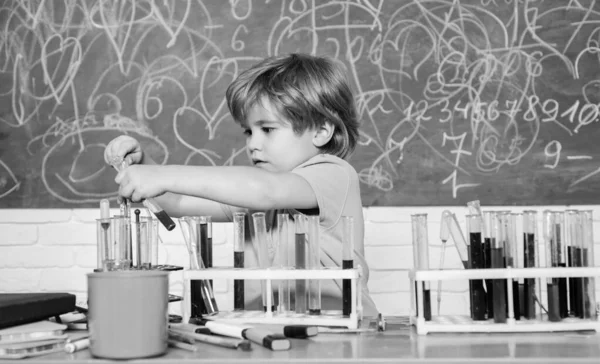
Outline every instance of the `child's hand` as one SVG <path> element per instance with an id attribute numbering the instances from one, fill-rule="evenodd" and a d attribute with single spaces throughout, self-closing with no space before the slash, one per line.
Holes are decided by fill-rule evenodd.
<path id="1" fill-rule="evenodd" d="M 119 195 L 123 198 L 129 199 L 133 202 L 139 202 L 145 199 L 155 197 L 161 195 L 166 192 L 167 177 L 165 174 L 162 166 L 150 165 L 132 165 L 120 171 L 114 181 L 119 184 Z"/>
<path id="2" fill-rule="evenodd" d="M 142 164 L 144 155 L 139 142 L 130 136 L 122 135 L 112 140 L 106 147 L 104 153 L 105 160 L 108 164 L 112 164 L 111 162 L 116 159 L 120 160 L 125 159 L 128 165 L 137 164 Z"/>

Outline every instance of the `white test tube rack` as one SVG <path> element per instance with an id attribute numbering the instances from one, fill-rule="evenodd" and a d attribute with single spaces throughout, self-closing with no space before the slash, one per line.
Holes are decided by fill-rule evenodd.
<path id="1" fill-rule="evenodd" d="M 512 278 L 535 278 L 536 280 L 548 278 L 569 278 L 600 277 L 600 267 L 572 267 L 550 268 L 512 268 L 508 267 L 495 269 L 459 269 L 437 270 L 410 270 L 409 275 L 411 283 L 411 311 L 410 318 L 411 324 L 415 326 L 417 334 L 424 335 L 431 332 L 460 333 L 477 332 L 481 333 L 532 332 L 574 331 L 589 330 L 600 332 L 600 322 L 597 317 L 593 318 L 580 318 L 568 317 L 556 322 L 550 322 L 545 315 L 540 315 L 535 319 L 524 319 L 516 320 L 514 316 Z M 493 319 L 482 321 L 476 321 L 465 315 L 432 315 L 431 320 L 426 321 L 423 315 L 423 284 L 414 284 L 427 281 L 478 280 L 483 279 L 507 279 L 507 316 L 506 323 L 495 323 Z M 418 309 L 415 313 L 415 297 L 418 298 Z"/>
<path id="2" fill-rule="evenodd" d="M 264 280 L 267 292 L 266 312 L 257 310 L 229 311 L 221 311 L 211 317 L 219 320 L 242 323 L 266 323 L 345 327 L 351 329 L 358 328 L 362 313 L 361 297 L 362 287 L 361 279 L 362 271 L 360 265 L 358 268 L 348 269 L 333 267 L 322 267 L 318 269 L 292 269 L 270 268 L 266 269 L 254 268 L 233 268 L 217 267 L 194 270 L 184 270 L 183 275 L 184 284 L 183 307 L 182 314 L 184 322 L 188 322 L 191 314 L 191 280 Z M 294 280 L 296 279 L 351 279 L 353 289 L 351 293 L 351 312 L 349 316 L 342 315 L 342 310 L 322 310 L 320 315 L 303 314 L 294 312 L 275 312 L 270 309 L 275 303 L 271 302 L 273 286 L 273 281 L 286 280 Z"/>

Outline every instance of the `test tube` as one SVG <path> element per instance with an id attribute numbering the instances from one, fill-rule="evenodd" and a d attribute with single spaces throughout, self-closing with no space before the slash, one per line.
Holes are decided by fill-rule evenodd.
<path id="1" fill-rule="evenodd" d="M 343 235 L 342 236 L 342 269 L 354 269 L 354 220 L 352 216 L 342 216 Z M 350 316 L 352 312 L 352 279 L 343 279 L 342 286 L 342 300 L 343 305 L 342 314 L 345 316 Z"/>
<path id="2" fill-rule="evenodd" d="M 148 228 L 148 239 L 149 245 L 147 249 L 143 254 L 142 259 L 142 269 L 151 269 L 158 264 L 158 247 L 159 233 L 158 231 L 159 221 L 151 216 L 145 216 L 140 218 L 147 222 Z"/>
<path id="3" fill-rule="evenodd" d="M 114 243 L 112 243 L 111 230 L 111 223 L 112 219 L 107 218 L 96 219 L 97 223 L 97 269 L 101 271 L 109 271 L 115 269 L 115 260 Z"/>
<path id="4" fill-rule="evenodd" d="M 190 284 L 191 306 L 191 317 L 200 317 L 203 313 L 209 315 L 218 313 L 218 308 L 211 285 L 207 280 L 191 280 Z M 199 217 L 193 217 L 187 216 L 180 219 L 185 223 L 181 225 L 181 229 L 186 245 L 190 259 L 190 267 L 195 270 L 201 269 L 205 269 L 203 261 L 201 257 L 198 253 L 199 249 L 197 245 L 199 232 L 198 228 L 199 224 Z"/>
<path id="5" fill-rule="evenodd" d="M 518 248 L 520 240 L 517 232 L 518 228 L 517 221 L 518 223 L 521 213 L 509 213 L 507 216 L 508 221 L 507 226 L 507 245 L 505 246 L 506 266 L 513 268 L 521 268 L 522 266 L 520 263 L 518 253 Z M 517 278 L 513 278 L 512 283 L 512 317 L 509 309 L 509 318 L 513 318 L 519 321 L 521 316 L 520 302 L 519 281 Z M 511 302 L 507 302 L 510 309 Z"/>
<path id="6" fill-rule="evenodd" d="M 110 219 L 109 200 L 103 198 L 100 202 L 101 218 L 97 220 L 97 269 L 107 271 L 114 269 L 114 259 L 113 244 L 108 243 L 112 240 L 110 236 Z"/>
<path id="7" fill-rule="evenodd" d="M 197 222 L 198 226 L 197 227 L 198 235 L 197 246 L 200 252 L 199 259 L 201 258 L 204 264 L 205 268 L 213 268 L 212 245 L 212 220 L 210 216 L 200 216 Z M 209 283 L 213 288 L 213 281 L 209 279 Z"/>
<path id="8" fill-rule="evenodd" d="M 470 269 L 480 269 L 484 267 L 482 242 L 482 234 L 481 230 L 482 224 L 482 217 L 479 215 L 467 215 L 467 229 L 469 236 L 469 249 Z M 486 295 L 483 284 L 483 280 L 479 279 L 470 280 L 471 286 L 471 314 L 473 320 L 486 320 Z"/>
<path id="9" fill-rule="evenodd" d="M 289 215 L 286 213 L 281 213 L 277 215 L 277 231 L 279 250 L 279 268 L 290 268 L 289 251 Z M 278 299 L 278 312 L 283 313 L 291 311 L 290 292 L 290 280 L 279 280 Z"/>
<path id="10" fill-rule="evenodd" d="M 483 249 L 484 263 L 484 268 L 492 268 L 492 246 L 496 244 L 496 236 L 494 235 L 497 228 L 496 211 L 484 211 L 482 215 L 486 228 L 484 235 Z M 494 280 L 490 279 L 486 279 L 485 281 L 486 290 L 487 312 L 487 318 L 490 319 L 494 318 Z"/>
<path id="11" fill-rule="evenodd" d="M 502 213 L 496 213 L 488 228 L 495 237 L 491 240 L 490 256 L 491 268 L 504 268 L 505 264 L 505 248 L 504 248 L 507 235 L 507 227 L 506 214 Z M 493 318 L 495 323 L 506 323 L 506 315 L 507 311 L 506 302 L 506 279 L 494 279 L 487 287 L 487 301 L 493 301 Z"/>
<path id="12" fill-rule="evenodd" d="M 545 210 L 543 213 L 543 226 L 545 247 L 546 263 L 546 267 L 559 267 L 559 247 L 558 242 L 561 238 L 557 237 L 561 234 L 560 223 L 561 213 Z M 548 321 L 555 322 L 561 321 L 559 278 L 553 277 L 546 277 L 547 295 L 547 309 Z"/>
<path id="13" fill-rule="evenodd" d="M 565 212 L 562 211 L 558 211 L 553 213 L 555 216 L 554 221 L 555 225 L 554 227 L 555 233 L 554 237 L 556 242 L 557 264 L 558 267 L 567 267 L 567 253 L 566 244 L 567 240 L 565 236 L 566 232 L 566 227 Z M 568 280 L 564 277 L 560 277 L 558 280 L 559 302 L 559 310 L 561 319 L 569 316 L 569 307 Z"/>
<path id="14" fill-rule="evenodd" d="M 267 240 L 271 239 L 267 233 L 266 227 L 265 212 L 257 212 L 252 214 L 254 230 L 253 245 L 257 256 L 259 265 L 262 269 L 270 268 L 268 248 L 272 244 Z M 275 308 L 272 292 L 267 292 L 265 280 L 261 280 L 261 287 L 264 312 L 273 312 Z M 268 305 L 267 294 L 271 294 L 271 306 Z"/>
<path id="15" fill-rule="evenodd" d="M 160 206 L 153 198 L 149 198 L 142 201 L 143 205 L 151 211 L 164 226 L 168 231 L 172 231 L 175 227 L 175 222 L 171 218 Z M 126 160 L 120 157 L 116 157 L 109 163 L 119 172 L 129 166 Z"/>
<path id="16" fill-rule="evenodd" d="M 301 214 L 294 214 L 295 232 L 295 269 L 306 269 L 306 227 L 305 216 Z M 299 314 L 305 314 L 307 309 L 306 294 L 306 279 L 297 279 L 295 286 L 295 311 Z"/>
<path id="17" fill-rule="evenodd" d="M 411 219 L 413 247 L 413 255 L 416 270 L 429 270 L 429 249 L 427 227 L 427 214 L 412 214 Z M 431 321 L 431 310 L 430 281 L 423 281 L 423 316 L 426 321 Z M 419 304 L 416 301 L 417 313 L 417 317 Z"/>
<path id="18" fill-rule="evenodd" d="M 112 229 L 111 235 L 114 240 L 115 252 L 115 268 L 119 270 L 127 270 L 131 268 L 132 260 L 130 228 L 131 226 L 131 222 L 129 218 L 121 215 L 112 216 L 111 230 Z"/>
<path id="19" fill-rule="evenodd" d="M 309 269 L 316 270 L 320 269 L 320 248 L 319 225 L 319 215 L 315 216 L 307 216 L 308 246 L 308 250 L 307 254 L 308 260 L 308 265 Z M 321 280 L 317 279 L 312 279 L 308 281 L 308 296 L 309 298 L 308 303 L 309 315 L 320 315 L 321 311 Z"/>
<path id="20" fill-rule="evenodd" d="M 582 228 L 582 267 L 594 267 L 594 246 L 592 220 L 593 214 L 592 210 L 580 211 L 580 215 Z M 595 294 L 595 279 L 593 276 L 583 277 L 583 318 L 597 320 L 597 314 Z"/>
<path id="21" fill-rule="evenodd" d="M 244 227 L 246 213 L 242 212 L 235 212 L 233 221 L 234 231 L 233 241 L 234 249 L 234 268 L 244 268 L 245 231 L 245 225 Z M 234 310 L 238 311 L 240 310 L 244 310 L 245 306 L 245 294 L 244 279 L 236 279 L 234 282 Z"/>
<path id="22" fill-rule="evenodd" d="M 537 241 L 536 231 L 537 213 L 536 211 L 528 210 L 523 212 L 523 233 L 524 239 L 523 243 L 524 259 L 524 268 L 533 268 L 538 266 L 538 257 L 536 249 Z M 527 319 L 535 319 L 537 315 L 536 308 L 536 301 L 540 297 L 537 293 L 536 278 L 524 278 L 524 309 L 523 316 Z"/>

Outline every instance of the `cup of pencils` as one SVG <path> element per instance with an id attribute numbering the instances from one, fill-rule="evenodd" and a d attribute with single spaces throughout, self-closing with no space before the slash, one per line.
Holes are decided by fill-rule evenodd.
<path id="1" fill-rule="evenodd" d="M 87 275 L 88 285 L 88 324 L 90 335 L 90 351 L 93 356 L 110 359 L 130 359 L 152 357 L 164 354 L 167 350 L 168 324 L 168 272 L 164 271 L 140 270 L 124 270 L 91 273 Z"/>

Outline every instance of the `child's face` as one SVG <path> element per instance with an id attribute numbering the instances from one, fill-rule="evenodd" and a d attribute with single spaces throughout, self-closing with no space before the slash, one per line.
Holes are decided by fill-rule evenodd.
<path id="1" fill-rule="evenodd" d="M 249 110 L 247 124 L 243 125 L 246 136 L 246 145 L 250 153 L 253 165 L 259 168 L 274 172 L 288 172 L 320 152 L 313 142 L 314 130 L 306 130 L 300 135 L 295 134 L 290 123 L 281 117 L 269 101 L 258 103 Z"/>

